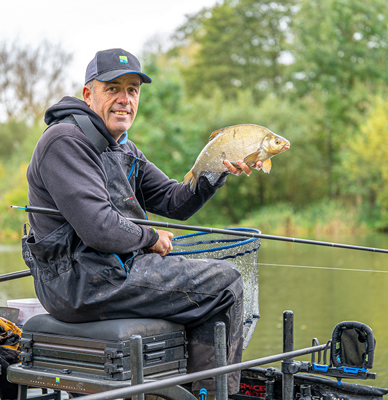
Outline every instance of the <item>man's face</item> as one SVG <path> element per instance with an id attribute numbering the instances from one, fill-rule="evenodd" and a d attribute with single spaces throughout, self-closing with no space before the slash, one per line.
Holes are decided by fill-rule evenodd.
<path id="1" fill-rule="evenodd" d="M 90 108 L 101 117 L 110 133 L 117 140 L 126 131 L 130 128 L 135 118 L 137 112 L 139 100 L 141 80 L 138 74 L 127 74 L 108 82 L 94 81 L 94 86 L 93 90 L 85 85 L 83 92 L 83 96 L 85 101 Z"/>

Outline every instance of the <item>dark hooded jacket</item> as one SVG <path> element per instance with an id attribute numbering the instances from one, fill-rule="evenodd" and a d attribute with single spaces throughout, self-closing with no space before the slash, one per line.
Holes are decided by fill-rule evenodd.
<path id="1" fill-rule="evenodd" d="M 37 144 L 27 171 L 29 186 L 29 203 L 34 206 L 59 209 L 61 216 L 29 213 L 31 229 L 27 237 L 22 239 L 24 259 L 31 271 L 37 296 L 45 309 L 57 319 L 70 322 L 115 318 L 133 317 L 140 308 L 139 304 L 129 306 L 129 299 L 137 300 L 147 305 L 152 304 L 152 298 L 145 302 L 142 294 L 136 295 L 131 283 L 137 276 L 132 269 L 157 241 L 159 236 L 156 230 L 149 226 L 134 224 L 128 218 L 146 218 L 146 211 L 176 219 L 186 219 L 196 212 L 215 192 L 225 179 L 224 175 L 215 186 L 210 185 L 205 177 L 201 178 L 195 194 L 191 192 L 189 186 L 170 179 L 144 156 L 132 142 L 118 144 L 113 140 L 99 116 L 89 109 L 82 100 L 66 97 L 47 111 L 45 121 L 52 125 L 46 130 Z M 76 123 L 78 115 L 87 115 L 94 126 L 107 140 L 109 144 L 105 150 L 96 148 Z M 146 261 L 148 270 L 158 271 L 163 258 L 150 256 Z M 82 127 L 88 135 L 91 128 Z"/>
<path id="2" fill-rule="evenodd" d="M 144 162 L 143 172 L 136 177 L 136 197 L 144 211 L 175 219 L 185 220 L 199 210 L 215 193 L 217 189 L 224 184 L 226 177 L 222 176 L 215 186 L 210 185 L 205 177 L 200 178 L 198 188 L 195 194 L 191 193 L 189 186 L 170 179 L 143 155 L 131 141 L 119 145 L 109 133 L 102 119 L 81 100 L 73 97 L 64 97 L 61 101 L 48 109 L 45 115 L 45 122 L 50 126 L 41 137 L 35 149 L 27 173 L 29 188 L 29 204 L 42 207 L 57 208 L 63 217 L 40 214 L 30 214 L 30 223 L 34 231 L 36 240 L 43 239 L 66 221 L 73 227 L 76 233 L 86 245 L 102 252 L 125 254 L 138 249 L 150 247 L 156 243 L 158 235 L 152 227 L 135 225 L 123 219 L 112 206 L 107 188 L 106 175 L 99 152 L 76 124 L 58 122 L 73 114 L 87 115 L 98 130 L 108 141 L 109 147 L 105 150 L 130 154 Z"/>

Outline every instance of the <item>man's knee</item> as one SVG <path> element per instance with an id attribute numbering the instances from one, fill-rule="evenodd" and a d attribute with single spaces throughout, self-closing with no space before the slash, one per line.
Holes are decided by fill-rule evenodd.
<path id="1" fill-rule="evenodd" d="M 233 268 L 233 273 L 230 273 L 228 277 L 228 286 L 227 288 L 233 292 L 236 298 L 236 299 L 244 297 L 243 296 L 244 288 L 244 284 L 243 279 L 240 272 L 234 267 Z"/>
<path id="2" fill-rule="evenodd" d="M 243 281 L 242 276 L 239 270 L 232 264 L 224 260 L 220 260 L 215 267 L 217 272 L 216 271 L 215 281 L 224 282 L 225 288 L 233 287 L 236 295 L 242 293 L 243 289 Z"/>

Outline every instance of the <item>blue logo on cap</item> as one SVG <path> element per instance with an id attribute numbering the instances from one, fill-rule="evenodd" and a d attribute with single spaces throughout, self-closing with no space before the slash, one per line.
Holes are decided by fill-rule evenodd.
<path id="1" fill-rule="evenodd" d="M 120 63 L 128 63 L 128 59 L 127 56 L 119 56 Z"/>

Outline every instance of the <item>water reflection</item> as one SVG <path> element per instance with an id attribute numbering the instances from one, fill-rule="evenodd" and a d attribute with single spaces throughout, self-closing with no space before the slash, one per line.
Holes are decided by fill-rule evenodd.
<path id="1" fill-rule="evenodd" d="M 386 289 L 388 285 L 388 255 L 384 254 L 289 243 L 263 240 L 259 254 L 260 270 L 259 276 L 260 286 L 260 319 L 253 337 L 244 355 L 244 361 L 282 352 L 282 322 L 284 310 L 292 310 L 294 314 L 294 345 L 295 349 L 311 346 L 312 339 L 316 337 L 322 345 L 331 338 L 333 327 L 341 321 L 350 320 L 362 322 L 370 326 L 377 341 L 373 371 L 377 373 L 377 380 L 357 381 L 357 383 L 388 388 L 388 320 L 386 316 L 387 302 Z M 1 283 L 0 305 L 6 305 L 6 300 L 27 297 L 35 297 L 32 277 Z M 0 247 L 0 273 L 14 272 L 26 269 L 17 245 L 16 247 Z M 388 237 L 383 234 L 368 237 L 314 238 L 318 240 L 346 243 L 355 245 L 388 248 Z M 299 359 L 308 362 L 308 355 Z M 280 364 L 274 364 L 275 367 L 280 368 Z"/>

